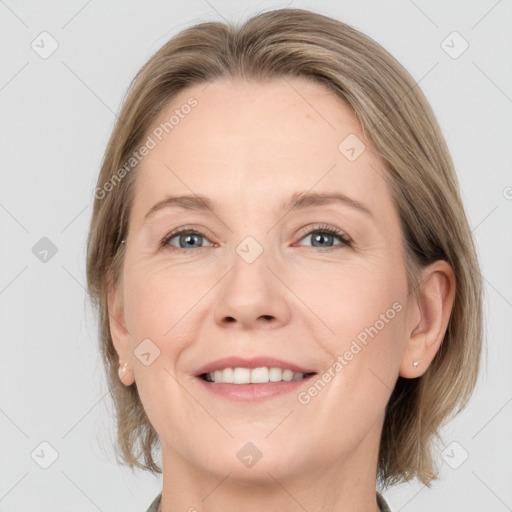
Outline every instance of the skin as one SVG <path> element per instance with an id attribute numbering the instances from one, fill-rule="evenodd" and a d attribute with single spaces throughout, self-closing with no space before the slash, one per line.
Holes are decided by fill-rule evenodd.
<path id="1" fill-rule="evenodd" d="M 444 337 L 455 294 L 455 281 L 451 267 L 441 260 L 423 269 L 420 298 L 408 293 L 398 213 L 383 177 L 384 165 L 350 109 L 335 95 L 318 84 L 297 78 L 250 83 L 236 79 L 196 85 L 184 90 L 160 113 L 149 133 L 194 95 L 199 104 L 145 157 L 138 168 L 121 281 L 116 290 L 111 284 L 108 295 L 110 326 L 118 357 L 129 364 L 120 379 L 127 386 L 135 381 L 145 410 L 162 442 L 163 481 L 162 510 L 241 511 L 376 511 L 375 493 L 377 457 L 386 404 L 398 376 L 417 378 L 428 368 Z M 192 374 L 202 365 L 227 355 L 272 355 L 324 373 L 349 349 L 352 341 L 397 302 L 403 307 L 308 404 L 300 404 L 295 392 L 257 403 L 235 403 L 207 392 Z M 338 203 L 294 211 L 280 209 L 294 192 L 340 192 L 368 206 L 372 216 Z M 144 217 L 154 204 L 171 195 L 204 194 L 217 203 L 216 213 L 162 207 L 144 223 Z M 348 134 L 355 134 L 367 149 L 352 163 L 337 148 Z M 181 254 L 159 244 L 169 233 L 185 225 L 203 234 L 186 245 L 186 236 L 172 238 L 174 249 L 185 248 Z M 254 238 L 264 251 L 253 263 L 247 263 L 235 250 L 248 235 Z M 161 353 L 148 367 L 134 356 L 134 349 L 148 337 Z M 263 457 L 249 469 L 236 456 L 247 442 L 255 444 Z M 352 240 L 352 245 L 343 244 L 336 236 L 317 242 L 321 225 L 336 227 Z"/>

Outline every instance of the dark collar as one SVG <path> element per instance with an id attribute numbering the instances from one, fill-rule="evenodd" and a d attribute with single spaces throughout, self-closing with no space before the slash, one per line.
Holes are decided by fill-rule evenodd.
<path id="1" fill-rule="evenodd" d="M 377 493 L 377 503 L 379 507 L 380 512 L 391 512 L 391 510 L 389 507 L 389 506 L 383 497 L 378 491 Z"/>
<path id="2" fill-rule="evenodd" d="M 377 503 L 379 507 L 380 512 L 391 512 L 391 511 L 387 503 L 380 493 L 376 492 L 377 499 Z M 151 504 L 147 512 L 157 512 L 161 501 L 161 492 L 154 500 Z"/>

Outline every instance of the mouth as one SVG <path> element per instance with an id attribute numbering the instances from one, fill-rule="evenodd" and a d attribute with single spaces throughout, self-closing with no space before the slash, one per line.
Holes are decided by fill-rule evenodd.
<path id="1" fill-rule="evenodd" d="M 253 368 L 237 367 L 233 368 L 230 367 L 200 374 L 198 377 L 204 381 L 209 383 L 241 385 L 260 384 L 299 381 L 307 379 L 317 373 L 315 372 L 296 372 L 289 368 L 271 367 L 259 367 Z"/>
<path id="2" fill-rule="evenodd" d="M 237 356 L 230 356 L 208 363 L 197 370 L 194 375 L 202 387 L 208 394 L 237 402 L 251 403 L 278 397 L 296 391 L 317 373 L 310 368 L 303 367 L 293 362 L 284 360 L 271 356 L 255 356 L 248 358 Z"/>

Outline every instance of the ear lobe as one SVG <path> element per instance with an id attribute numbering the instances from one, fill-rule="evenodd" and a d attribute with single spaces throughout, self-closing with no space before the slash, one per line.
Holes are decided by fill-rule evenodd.
<path id="1" fill-rule="evenodd" d="M 445 260 L 438 260 L 425 268 L 422 274 L 422 280 L 421 289 L 414 309 L 419 310 L 420 318 L 406 340 L 399 375 L 406 378 L 415 378 L 421 376 L 428 368 L 442 344 L 445 335 L 452 310 L 455 296 L 455 276 L 452 268 Z"/>
<path id="2" fill-rule="evenodd" d="M 107 287 L 107 301 L 109 328 L 113 344 L 121 362 L 123 362 L 124 369 L 123 373 L 120 377 L 124 385 L 130 385 L 134 380 L 131 372 L 129 368 L 131 359 L 131 343 L 130 334 L 126 327 L 124 316 L 124 309 L 120 294 L 120 290 L 116 290 L 113 283 L 113 279 L 109 277 Z M 124 365 L 127 361 L 127 366 Z"/>

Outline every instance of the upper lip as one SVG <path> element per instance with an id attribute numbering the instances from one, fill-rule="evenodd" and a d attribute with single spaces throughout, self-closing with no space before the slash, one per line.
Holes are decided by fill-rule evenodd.
<path id="1" fill-rule="evenodd" d="M 295 372 L 306 374 L 307 373 L 315 373 L 314 370 L 304 368 L 294 363 L 271 356 L 258 356 L 249 358 L 245 358 L 236 356 L 230 356 L 208 363 L 197 370 L 195 374 L 197 376 L 207 373 L 213 372 L 217 370 L 222 370 L 226 368 L 236 368 L 238 367 L 252 369 L 260 367 L 274 367 L 283 369 L 289 369 Z"/>

